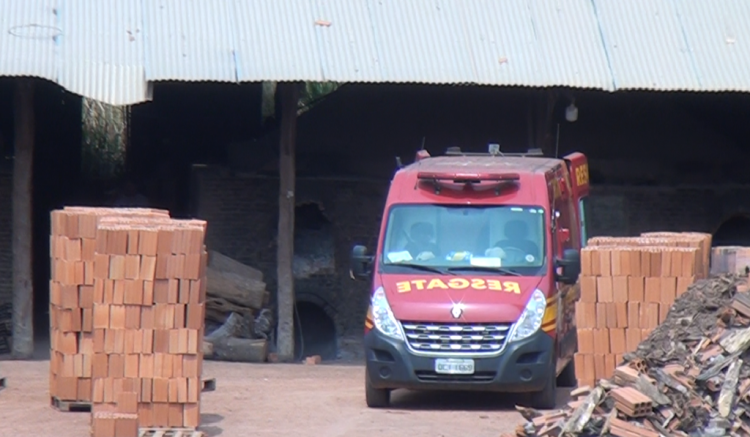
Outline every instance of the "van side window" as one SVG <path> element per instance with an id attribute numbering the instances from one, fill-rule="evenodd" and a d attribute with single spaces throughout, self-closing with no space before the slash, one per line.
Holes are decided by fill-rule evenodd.
<path id="1" fill-rule="evenodd" d="M 581 220 L 581 231 L 580 229 L 581 237 L 581 248 L 585 247 L 588 239 L 587 223 L 588 211 L 588 198 L 584 197 L 579 200 L 579 213 Z"/>

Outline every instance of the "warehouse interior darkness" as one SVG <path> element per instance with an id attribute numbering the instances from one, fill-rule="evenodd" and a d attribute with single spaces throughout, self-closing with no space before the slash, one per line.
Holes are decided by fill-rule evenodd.
<path id="1" fill-rule="evenodd" d="M 750 246 L 750 216 L 744 214 L 733 216 L 724 221 L 718 229 L 713 233 L 712 246 Z"/>
<path id="2" fill-rule="evenodd" d="M 314 202 L 304 202 L 295 207 L 295 292 L 297 300 L 296 305 L 295 332 L 295 356 L 307 356 L 320 355 L 323 360 L 335 359 L 337 354 L 337 334 L 334 320 L 326 310 L 334 312 L 326 298 L 330 283 L 326 279 L 335 274 L 333 258 L 333 243 L 332 222 L 324 215 L 322 203 Z"/>
<path id="3" fill-rule="evenodd" d="M 449 147 L 458 146 L 467 151 L 485 151 L 489 143 L 500 143 L 502 151 L 524 151 L 535 144 L 535 102 L 544 100 L 546 90 L 506 87 L 346 84 L 298 117 L 296 143 L 297 163 L 295 259 L 295 287 L 305 355 L 335 356 L 338 343 L 361 337 L 371 284 L 348 278 L 350 250 L 357 243 L 375 249 L 386 194 L 399 156 L 407 165 L 422 146 L 433 155 L 440 155 Z M 564 115 L 570 100 L 562 96 L 553 109 L 549 127 L 559 156 L 576 150 L 588 155 L 592 182 L 590 236 L 625 236 L 651 231 L 690 231 L 714 233 L 714 245 L 750 245 L 750 171 L 750 126 L 745 119 L 750 109 L 750 97 L 737 93 L 604 92 L 569 89 L 580 112 L 576 122 L 567 122 Z M 269 293 L 275 294 L 277 273 L 275 236 L 278 223 L 278 136 L 263 123 L 260 84 L 159 83 L 154 86 L 154 100 L 131 107 L 124 169 L 153 207 L 168 208 L 175 218 L 195 217 L 208 220 L 208 247 L 262 271 Z M 36 127 L 33 184 L 33 247 L 36 335 L 49 337 L 49 211 L 68 205 L 109 205 L 117 195 L 122 182 L 84 178 L 81 98 L 49 82 L 37 81 L 35 96 Z M 14 133 L 13 80 L 0 80 L 0 235 L 0 305 L 12 302 L 12 178 Z M 192 178 L 195 164 L 211 168 L 197 185 Z M 193 198 L 200 198 L 201 208 L 193 208 Z"/>
<path id="4" fill-rule="evenodd" d="M 297 301 L 296 308 L 299 318 L 295 320 L 295 356 L 303 357 L 318 355 L 324 360 L 332 360 L 337 358 L 337 338 L 335 325 L 332 319 L 321 306 L 309 301 Z"/>

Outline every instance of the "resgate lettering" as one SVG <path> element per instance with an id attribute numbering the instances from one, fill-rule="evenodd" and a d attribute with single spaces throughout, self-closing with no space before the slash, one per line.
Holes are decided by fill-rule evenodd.
<path id="1" fill-rule="evenodd" d="M 451 290 L 457 290 L 470 289 L 504 292 L 516 294 L 521 294 L 520 283 L 512 281 L 502 281 L 494 279 L 489 279 L 473 278 L 469 279 L 465 278 L 452 278 L 445 280 L 438 278 L 430 279 L 416 279 L 408 281 L 401 281 L 396 283 L 397 292 L 402 293 L 407 293 L 416 290 L 434 290 L 438 289 Z"/>

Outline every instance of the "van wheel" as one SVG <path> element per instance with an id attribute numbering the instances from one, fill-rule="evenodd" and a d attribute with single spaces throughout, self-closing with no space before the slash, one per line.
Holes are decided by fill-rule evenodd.
<path id="1" fill-rule="evenodd" d="M 550 375 L 544 388 L 540 391 L 531 393 L 530 404 L 531 408 L 545 410 L 554 409 L 556 405 L 557 385 L 557 379 L 554 365 L 551 365 Z"/>
<path id="2" fill-rule="evenodd" d="M 557 385 L 561 387 L 572 388 L 577 386 L 577 381 L 575 367 L 575 360 L 571 358 L 571 359 L 557 379 Z"/>
<path id="3" fill-rule="evenodd" d="M 390 403 L 390 389 L 378 389 L 373 387 L 370 380 L 369 374 L 366 373 L 365 389 L 366 393 L 366 403 L 369 408 L 387 408 Z"/>

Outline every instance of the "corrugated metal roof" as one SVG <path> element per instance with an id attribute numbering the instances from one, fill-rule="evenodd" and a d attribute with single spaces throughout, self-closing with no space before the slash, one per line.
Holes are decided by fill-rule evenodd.
<path id="1" fill-rule="evenodd" d="M 237 75 L 240 82 L 268 80 L 286 81 L 290 80 L 323 81 L 321 66 L 323 62 L 316 39 L 315 18 L 315 1 L 285 0 L 230 0 L 233 6 L 233 22 L 236 43 L 235 48 L 237 67 Z M 364 0 L 351 0 L 352 3 L 362 3 Z M 366 23 L 358 22 L 357 26 L 366 26 Z"/>
<path id="2" fill-rule="evenodd" d="M 602 30 L 604 45 L 609 57 L 615 85 L 617 90 L 638 89 L 665 91 L 750 91 L 750 34 L 750 2 L 743 0 L 629 0 L 625 1 L 603 0 L 593 0 Z"/>
<path id="3" fill-rule="evenodd" d="M 692 0 L 678 2 L 678 9 L 701 91 L 750 91 L 750 18 L 750 2 L 734 0 L 711 0 L 708 4 L 704 1 Z"/>
<path id="4" fill-rule="evenodd" d="M 234 45 L 232 15 L 232 0 L 150 0 L 143 2 L 146 49 L 146 76 L 149 81 L 175 80 L 186 81 L 209 81 L 236 82 L 236 69 L 234 57 Z M 243 2 L 249 6 L 257 1 L 247 1 Z"/>
<path id="5" fill-rule="evenodd" d="M 750 2 L 743 0 L 470 0 L 149 0 L 0 0 L 0 76 L 42 76 L 74 92 L 112 104 L 131 104 L 151 99 L 151 82 L 168 80 L 239 82 L 270 80 L 460 84 L 548 87 L 561 86 L 607 90 L 632 89 L 716 91 L 750 91 L 750 27 Z"/>
<path id="6" fill-rule="evenodd" d="M 60 27 L 65 31 L 59 39 L 59 65 L 57 76 L 59 84 L 72 92 L 115 105 L 124 105 L 140 102 L 150 97 L 150 88 L 146 78 L 143 62 L 144 57 L 143 14 L 141 3 L 130 0 L 65 0 L 58 9 Z"/>
<path id="7" fill-rule="evenodd" d="M 57 47 L 55 39 L 62 33 L 56 13 L 56 0 L 0 0 L 0 35 L 0 76 L 33 76 L 56 81 L 56 51 Z"/>

